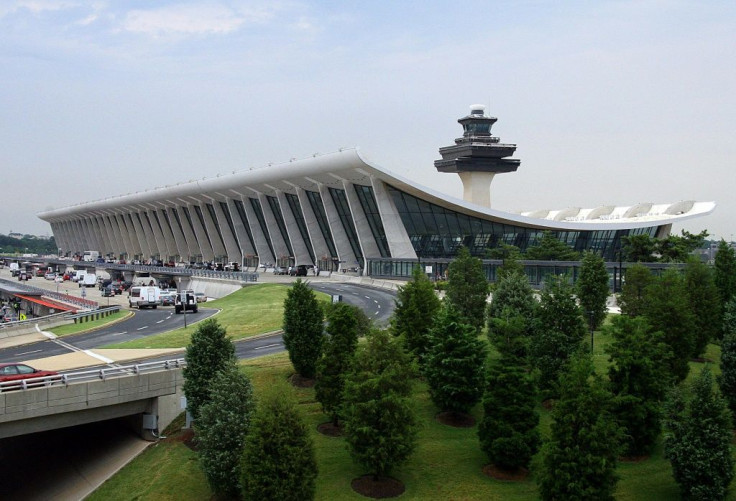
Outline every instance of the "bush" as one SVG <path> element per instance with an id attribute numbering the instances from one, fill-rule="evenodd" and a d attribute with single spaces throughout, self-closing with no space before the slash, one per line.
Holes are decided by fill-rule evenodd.
<path id="1" fill-rule="evenodd" d="M 322 351 L 323 337 L 323 313 L 314 293 L 305 281 L 298 279 L 287 294 L 284 304 L 283 341 L 296 372 L 305 378 L 315 378 L 316 365 Z"/>

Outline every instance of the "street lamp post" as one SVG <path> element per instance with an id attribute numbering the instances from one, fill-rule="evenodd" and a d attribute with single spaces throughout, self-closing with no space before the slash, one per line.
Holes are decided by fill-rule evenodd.
<path id="1" fill-rule="evenodd" d="M 178 291 L 183 311 L 184 319 L 184 326 L 185 330 L 187 328 L 186 309 L 186 295 L 181 286 L 182 277 L 178 277 Z"/>

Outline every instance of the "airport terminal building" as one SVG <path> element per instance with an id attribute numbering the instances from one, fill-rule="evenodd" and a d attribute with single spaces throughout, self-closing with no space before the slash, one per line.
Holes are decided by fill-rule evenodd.
<path id="1" fill-rule="evenodd" d="M 587 209 L 573 207 L 516 214 L 490 208 L 490 183 L 496 174 L 516 171 L 521 161 L 511 158 L 517 146 L 503 143 L 490 132 L 496 118 L 486 116 L 482 106 L 473 105 L 470 114 L 458 120 L 464 133 L 454 144 L 440 149 L 441 158 L 434 163 L 439 172 L 459 174 L 464 186 L 463 200 L 450 197 L 373 164 L 355 147 L 291 162 L 94 201 L 40 213 L 39 218 L 50 223 L 61 255 L 73 256 L 93 249 L 112 259 L 173 262 L 235 262 L 250 270 L 262 264 L 283 266 L 314 265 L 327 272 L 345 269 L 372 276 L 407 276 L 417 261 L 447 262 L 453 258 L 461 244 L 481 259 L 502 242 L 524 249 L 535 244 L 547 230 L 577 250 L 593 249 L 610 261 L 616 260 L 623 236 L 645 234 L 660 238 L 668 235 L 672 224 L 711 213 L 715 207 L 715 202 L 642 203 L 630 206 L 603 206 Z"/>

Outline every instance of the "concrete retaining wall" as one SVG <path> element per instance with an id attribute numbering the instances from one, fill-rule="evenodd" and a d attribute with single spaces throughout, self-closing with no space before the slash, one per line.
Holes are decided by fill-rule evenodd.
<path id="1" fill-rule="evenodd" d="M 168 370 L 68 385 L 61 385 L 22 391 L 0 392 L 0 438 L 8 437 L 66 427 L 141 413 L 154 413 L 158 415 L 158 426 L 161 431 L 182 411 L 178 409 L 184 379 L 181 369 Z M 142 429 L 140 434 L 146 438 L 145 434 Z M 160 401 L 161 397 L 170 397 Z"/>

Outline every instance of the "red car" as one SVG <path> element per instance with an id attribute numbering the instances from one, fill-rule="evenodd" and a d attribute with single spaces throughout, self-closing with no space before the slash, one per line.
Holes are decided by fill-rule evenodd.
<path id="1" fill-rule="evenodd" d="M 20 386 L 22 380 L 33 378 L 40 378 L 48 376 L 56 376 L 59 372 L 35 369 L 25 364 L 19 363 L 2 363 L 0 366 L 0 392 L 15 389 Z M 48 381 L 31 382 L 28 386 L 44 386 L 51 383 Z"/>

